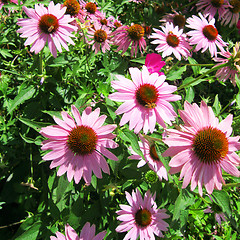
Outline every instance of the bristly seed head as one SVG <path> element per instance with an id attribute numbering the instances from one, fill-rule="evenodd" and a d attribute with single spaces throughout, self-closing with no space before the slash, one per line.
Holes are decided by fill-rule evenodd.
<path id="1" fill-rule="evenodd" d="M 96 4 L 92 2 L 88 2 L 85 6 L 85 8 L 87 11 L 88 12 L 92 14 L 94 14 L 96 12 L 97 8 Z"/>
<path id="2" fill-rule="evenodd" d="M 80 126 L 78 126 L 72 129 L 68 136 L 68 139 L 67 144 L 69 148 L 74 154 L 79 155 L 85 155 L 90 154 L 95 150 L 97 142 L 97 135 L 93 129 L 91 127 L 82 125 Z"/>
<path id="3" fill-rule="evenodd" d="M 212 6 L 216 8 L 220 8 L 224 3 L 224 0 L 211 0 L 211 2 Z"/>
<path id="4" fill-rule="evenodd" d="M 100 43 L 104 42 L 107 38 L 107 34 L 106 31 L 105 31 L 101 29 L 100 29 L 96 31 L 95 31 L 94 35 L 94 39 L 95 41 Z"/>
<path id="5" fill-rule="evenodd" d="M 193 150 L 194 152 L 201 162 L 208 164 L 217 163 L 221 161 L 227 154 L 228 152 L 228 141 L 226 135 L 220 130 L 216 128 L 210 127 L 206 127 L 198 131 L 193 140 Z"/>
<path id="6" fill-rule="evenodd" d="M 174 34 L 173 34 L 170 32 L 166 38 L 166 40 L 169 46 L 174 47 L 174 48 L 178 46 L 180 41 L 179 42 L 179 38 Z"/>
<path id="7" fill-rule="evenodd" d="M 186 20 L 184 16 L 180 14 L 178 14 L 173 17 L 173 22 L 174 26 L 179 26 L 179 28 L 183 28 L 185 24 Z"/>
<path id="8" fill-rule="evenodd" d="M 157 88 L 153 85 L 146 83 L 146 84 L 139 85 L 141 86 L 136 90 L 135 94 L 136 98 L 136 99 L 140 105 L 141 105 L 147 108 L 154 108 L 156 107 L 156 103 L 158 99 L 159 94 L 158 93 Z"/>
<path id="9" fill-rule="evenodd" d="M 208 25 L 204 27 L 202 31 L 203 31 L 204 36 L 209 40 L 212 41 L 216 40 L 217 36 L 218 36 L 218 32 L 216 28 L 215 27 L 211 25 Z"/>
<path id="10" fill-rule="evenodd" d="M 240 0 L 230 0 L 230 6 L 231 4 L 233 8 L 229 8 L 229 9 L 231 12 L 236 14 L 240 12 Z"/>
<path id="11" fill-rule="evenodd" d="M 135 25 L 130 26 L 128 30 L 128 35 L 132 40 L 137 41 L 141 39 L 144 35 L 144 29 L 141 25 L 137 24 L 133 24 Z"/>
<path id="12" fill-rule="evenodd" d="M 59 26 L 58 20 L 57 17 L 51 14 L 45 14 L 41 16 L 39 23 L 39 27 L 41 30 L 43 32 L 47 34 L 53 33 L 56 32 Z"/>
<path id="13" fill-rule="evenodd" d="M 78 14 L 80 10 L 80 5 L 78 1 L 76 0 L 67 0 L 62 4 L 67 7 L 66 12 L 66 14 L 71 14 L 69 15 L 74 16 Z"/>
<path id="14" fill-rule="evenodd" d="M 137 225 L 141 227 L 145 227 L 149 225 L 151 223 L 152 219 L 152 217 L 150 211 L 146 209 L 140 209 L 136 212 L 135 217 L 135 221 Z"/>

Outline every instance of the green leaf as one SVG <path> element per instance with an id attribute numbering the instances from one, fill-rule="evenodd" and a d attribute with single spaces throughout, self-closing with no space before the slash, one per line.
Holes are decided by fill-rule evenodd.
<path id="1" fill-rule="evenodd" d="M 196 81 L 194 81 L 195 78 L 190 76 L 190 77 L 185 78 L 182 83 L 182 85 L 194 86 L 199 84 L 201 82 L 206 81 L 206 79 L 200 79 Z"/>
<path id="2" fill-rule="evenodd" d="M 181 76 L 186 70 L 186 66 L 184 66 L 182 67 L 177 70 L 174 69 L 169 71 L 167 75 L 166 74 L 166 79 L 169 80 L 174 81 L 172 80 L 180 79 L 183 77 Z"/>
<path id="3" fill-rule="evenodd" d="M 32 87 L 28 87 L 28 88 L 21 89 L 17 96 L 15 97 L 13 101 L 11 101 L 9 108 L 8 110 L 11 115 L 12 111 L 16 109 L 16 107 L 23 103 L 27 100 L 31 98 L 34 94 L 36 90 Z"/>
<path id="4" fill-rule="evenodd" d="M 0 54 L 5 58 L 9 57 L 13 57 L 11 53 L 9 52 L 12 50 L 6 49 L 0 49 Z"/>
<path id="5" fill-rule="evenodd" d="M 145 63 L 145 58 L 147 57 L 138 57 L 140 58 L 132 59 L 129 61 L 139 63 L 144 65 Z"/>
<path id="6" fill-rule="evenodd" d="M 29 219 L 20 226 L 20 230 L 17 231 L 18 237 L 14 238 L 16 240 L 33 240 L 37 239 L 41 225 L 41 222 L 39 221 L 35 222 L 33 221 L 34 217 L 33 217 Z M 18 234 L 20 231 L 21 233 L 20 235 Z"/>
<path id="7" fill-rule="evenodd" d="M 141 151 L 138 143 L 138 139 L 135 133 L 132 132 L 128 130 L 122 130 L 124 131 L 120 131 L 119 134 L 120 138 L 130 143 L 131 146 L 134 151 L 138 154 L 144 158 L 143 155 L 142 151 Z"/>
<path id="8" fill-rule="evenodd" d="M 221 109 L 221 105 L 219 101 L 218 94 L 215 96 L 215 100 L 213 106 L 213 107 L 215 111 L 215 114 L 218 115 L 220 113 Z"/>
<path id="9" fill-rule="evenodd" d="M 46 113 L 52 117 L 54 116 L 60 119 L 62 119 L 61 112 L 59 111 L 49 111 L 45 110 L 41 112 Z"/>
<path id="10" fill-rule="evenodd" d="M 195 77 L 200 73 L 201 67 L 199 66 L 191 66 Z M 190 64 L 198 64 L 198 62 L 194 59 L 190 57 L 188 57 L 188 60 Z"/>
<path id="11" fill-rule="evenodd" d="M 46 123 L 36 122 L 32 120 L 25 118 L 19 118 L 20 121 L 26 125 L 32 128 L 38 132 L 40 131 L 42 127 L 45 127 L 51 125 L 50 123 Z"/>
<path id="12" fill-rule="evenodd" d="M 219 191 L 218 190 L 214 190 L 211 196 L 212 196 L 213 201 L 221 207 L 224 213 L 225 213 L 229 216 L 231 216 L 230 200 L 229 196 L 227 192 L 223 190 Z"/>
<path id="13" fill-rule="evenodd" d="M 185 100 L 189 102 L 190 103 L 192 103 L 193 99 L 194 99 L 195 95 L 194 91 L 192 87 L 189 87 L 185 89 L 186 93 L 186 95 Z"/>
<path id="14" fill-rule="evenodd" d="M 194 204 L 194 199 L 193 195 L 190 195 L 188 191 L 184 189 L 182 189 L 178 197 L 177 198 L 175 203 L 174 206 L 175 207 L 173 213 L 173 220 L 176 220 L 180 218 L 182 213 L 183 212 L 184 212 L 188 206 L 190 206 Z M 186 218 L 188 214 L 189 213 L 185 213 L 187 212 L 183 213 L 185 216 Z"/>
<path id="15" fill-rule="evenodd" d="M 68 63 L 70 63 L 68 61 L 64 59 L 64 56 L 61 56 L 59 57 L 53 60 L 55 61 L 52 61 L 55 63 L 48 65 L 51 67 L 58 67 L 66 65 Z"/>

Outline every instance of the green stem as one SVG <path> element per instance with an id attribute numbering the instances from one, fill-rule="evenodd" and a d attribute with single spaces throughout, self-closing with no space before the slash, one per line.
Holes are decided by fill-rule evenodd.
<path id="1" fill-rule="evenodd" d="M 223 184 L 223 188 L 229 188 L 236 187 L 240 187 L 240 183 L 230 183 L 228 184 Z"/>
<path id="2" fill-rule="evenodd" d="M 39 55 L 39 60 L 38 71 L 41 76 L 43 73 L 43 61 L 42 57 L 43 53 L 43 51 L 42 49 Z"/>
<path id="3" fill-rule="evenodd" d="M 222 64 L 218 66 L 214 67 L 210 69 L 206 72 L 201 75 L 195 79 L 191 81 L 186 84 L 182 85 L 178 87 L 178 90 L 180 90 L 194 83 L 195 82 L 196 82 L 201 79 L 205 76 L 212 72 L 228 65 L 228 63 L 223 63 L 225 64 Z"/>
<path id="4" fill-rule="evenodd" d="M 212 66 L 216 64 L 185 64 L 183 65 L 190 66 Z"/>
<path id="5" fill-rule="evenodd" d="M 179 65 L 180 61 L 176 62 L 165 74 L 166 75 L 175 68 Z"/>

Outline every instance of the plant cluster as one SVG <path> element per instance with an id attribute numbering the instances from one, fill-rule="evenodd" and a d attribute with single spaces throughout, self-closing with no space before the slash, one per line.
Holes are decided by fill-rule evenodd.
<path id="1" fill-rule="evenodd" d="M 107 239 L 141 240 L 164 239 L 237 239 L 240 232 L 240 205 L 239 201 L 240 173 L 239 169 L 240 131 L 240 57 L 239 26 L 240 0 L 185 0 L 181 1 L 127 0 L 98 0 L 94 1 L 74 0 L 57 1 L 17 0 L 0 0 L 0 57 L 0 99 L 1 103 L 0 116 L 0 215 L 0 239 L 98 240 Z"/>

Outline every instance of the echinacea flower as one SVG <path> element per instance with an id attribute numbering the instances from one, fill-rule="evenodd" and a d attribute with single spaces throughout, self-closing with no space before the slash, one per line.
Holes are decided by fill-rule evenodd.
<path id="1" fill-rule="evenodd" d="M 80 5 L 81 5 L 84 10 L 86 14 L 87 20 L 89 20 L 96 21 L 99 16 L 101 16 L 101 11 L 100 13 L 99 8 L 95 2 L 87 2 L 83 0 L 79 0 Z"/>
<path id="2" fill-rule="evenodd" d="M 101 240 L 105 237 L 106 233 L 106 231 L 103 231 L 99 233 L 95 236 L 95 225 L 90 226 L 90 224 L 88 221 L 83 227 L 80 234 L 80 238 L 74 229 L 68 224 L 65 225 L 65 235 L 59 232 L 57 232 L 55 233 L 56 237 L 51 235 L 50 240 Z"/>
<path id="3" fill-rule="evenodd" d="M 111 34 L 110 30 L 107 26 L 103 25 L 100 25 L 96 20 L 93 25 L 93 27 L 88 29 L 88 37 L 92 40 L 87 40 L 88 44 L 92 45 L 92 49 L 95 50 L 95 54 L 100 51 L 102 50 L 103 53 L 107 52 L 106 51 L 106 50 L 110 50 L 110 44 L 112 44 L 110 34 Z"/>
<path id="4" fill-rule="evenodd" d="M 225 25 L 229 24 L 229 27 L 231 27 L 238 22 L 240 14 L 240 1 L 238 0 L 231 0 L 229 1 L 230 5 L 226 10 L 226 11 L 222 19 L 221 24 Z"/>
<path id="5" fill-rule="evenodd" d="M 239 177 L 240 173 L 236 166 L 240 164 L 240 157 L 234 152 L 240 149 L 239 136 L 235 137 L 230 137 L 232 130 L 231 124 L 233 119 L 232 115 L 228 115 L 221 123 L 215 116 L 211 107 L 208 107 L 206 103 L 203 100 L 199 108 L 197 104 L 191 104 L 186 101 L 184 104 L 184 110 L 179 110 L 180 115 L 185 125 L 181 126 L 181 130 L 167 129 L 168 137 L 163 141 L 170 147 L 161 155 L 173 157 L 169 163 L 170 168 L 170 173 L 174 173 L 181 172 L 180 179 L 184 178 L 182 188 L 186 188 L 191 180 L 191 189 L 192 191 L 198 186 L 199 195 L 203 194 L 202 188 L 204 184 L 208 194 L 212 193 L 213 189 L 222 190 L 222 184 L 225 182 L 222 176 L 222 169 L 233 176 Z"/>
<path id="6" fill-rule="evenodd" d="M 104 25 L 110 28 L 110 29 L 115 27 L 114 24 L 113 19 L 116 19 L 112 16 L 107 17 L 109 18 L 106 17 L 106 13 L 102 11 L 100 12 L 101 14 L 102 15 L 98 16 L 97 21 L 100 23 L 98 24 Z"/>
<path id="7" fill-rule="evenodd" d="M 211 57 L 216 56 L 217 56 L 217 46 L 223 53 L 224 49 L 224 48 L 227 44 L 223 41 L 221 37 L 218 33 L 218 31 L 214 25 L 215 21 L 214 17 L 208 22 L 206 18 L 205 19 L 201 13 L 199 13 L 200 18 L 194 15 L 194 16 L 188 18 L 186 22 L 188 23 L 187 27 L 193 29 L 186 34 L 190 36 L 190 37 L 189 41 L 191 46 L 196 44 L 195 52 L 196 50 L 196 52 L 202 49 L 201 53 L 202 52 L 205 52 L 208 48 L 211 54 Z"/>
<path id="8" fill-rule="evenodd" d="M 137 68 L 129 68 L 130 76 L 131 74 L 132 81 L 120 75 L 116 75 L 116 78 L 120 81 L 112 81 L 112 87 L 118 91 L 114 93 L 110 94 L 109 99 L 116 101 L 124 102 L 116 111 L 117 115 L 124 113 L 122 118 L 120 122 L 120 126 L 122 126 L 128 122 L 129 122 L 129 128 L 130 130 L 134 129 L 134 132 L 137 133 L 142 129 L 145 134 L 150 130 L 151 134 L 154 130 L 157 121 L 162 127 L 166 127 L 165 122 L 171 125 L 171 121 L 174 121 L 175 117 L 177 116 L 172 105 L 168 102 L 173 101 L 177 101 L 182 98 L 178 95 L 173 95 L 172 93 L 177 90 L 176 86 L 169 85 L 165 80 L 166 79 L 165 75 L 160 75 L 160 76 L 156 73 L 150 74 L 146 66 L 143 66 L 142 71 Z"/>
<path id="9" fill-rule="evenodd" d="M 113 40 L 112 38 L 114 45 L 120 46 L 117 48 L 117 52 L 118 51 L 122 50 L 122 55 L 126 52 L 129 46 L 131 45 L 131 56 L 135 55 L 136 58 L 137 53 L 138 45 L 139 47 L 141 54 L 143 49 L 144 51 L 146 47 L 146 42 L 144 38 L 144 29 L 141 25 L 137 24 L 134 24 L 130 26 L 123 25 L 125 26 L 118 27 L 113 33 Z"/>
<path id="10" fill-rule="evenodd" d="M 57 173 L 60 176 L 67 172 L 67 177 L 69 182 L 74 178 L 76 184 L 79 183 L 82 177 L 87 184 L 91 183 L 92 170 L 97 178 L 102 178 L 101 168 L 106 173 L 110 173 L 108 165 L 103 155 L 110 159 L 117 161 L 117 157 L 106 148 L 115 148 L 119 145 L 112 140 L 115 136 L 112 132 L 116 127 L 116 125 L 103 125 L 106 118 L 106 115 L 99 116 L 100 112 L 99 108 L 92 111 L 91 107 L 87 107 L 80 116 L 78 109 L 72 104 L 71 110 L 75 120 L 66 112 L 61 113 L 63 120 L 56 117 L 53 118 L 58 125 L 47 126 L 41 129 L 40 134 L 50 139 L 43 141 L 41 150 L 52 150 L 43 156 L 43 160 L 51 160 L 52 162 L 49 168 L 53 168 L 60 166 Z"/>
<path id="11" fill-rule="evenodd" d="M 224 57 L 225 58 L 217 57 L 213 58 L 214 61 L 219 63 L 215 65 L 215 67 L 223 64 L 228 63 L 228 65 L 221 68 L 217 70 L 216 75 L 219 79 L 219 80 L 224 82 L 228 79 L 230 79 L 231 83 L 235 86 L 236 86 L 236 77 L 240 78 L 240 42 L 237 42 L 234 47 L 233 49 L 233 53 L 230 53 L 228 50 L 224 52 L 221 52 L 217 53 Z"/>
<path id="12" fill-rule="evenodd" d="M 147 163 L 150 169 L 151 169 L 156 172 L 160 180 L 162 180 L 163 177 L 166 180 L 168 180 L 167 171 L 163 164 L 159 158 L 156 151 L 155 144 L 154 142 L 151 143 L 147 140 L 140 134 L 139 135 L 141 142 L 139 142 L 140 149 L 143 153 L 145 159 L 144 159 L 139 155 L 130 147 L 130 150 L 133 155 L 130 156 L 129 159 L 133 159 L 140 160 L 137 166 L 138 168 L 143 166 Z"/>
<path id="13" fill-rule="evenodd" d="M 225 12 L 229 5 L 228 1 L 226 0 L 199 0 L 196 4 L 198 13 L 199 12 L 202 12 L 205 17 L 209 16 L 208 17 L 209 21 L 210 20 L 218 13 L 218 20 L 221 20 L 224 16 Z"/>
<path id="14" fill-rule="evenodd" d="M 159 21 L 162 22 L 167 23 L 165 22 L 173 23 L 174 27 L 178 26 L 180 30 L 181 29 L 184 28 L 186 20 L 185 16 L 182 14 L 174 10 L 173 11 L 174 13 L 164 15 L 162 19 Z"/>
<path id="15" fill-rule="evenodd" d="M 132 196 L 127 192 L 125 192 L 127 201 L 128 201 L 129 205 L 125 205 L 121 204 L 120 205 L 121 210 L 115 212 L 119 215 L 116 219 L 123 222 L 116 228 L 117 232 L 129 232 L 125 236 L 123 240 L 127 240 L 129 239 L 133 240 L 137 240 L 140 235 L 140 240 L 154 240 L 155 236 L 163 237 L 162 231 L 167 231 L 168 224 L 163 219 L 169 218 L 169 215 L 167 214 L 165 209 L 158 209 L 155 200 L 156 194 L 152 195 L 149 190 L 145 194 L 143 199 L 138 188 L 136 191 L 132 190 Z"/>
<path id="16" fill-rule="evenodd" d="M 25 46 L 33 44 L 30 50 L 36 54 L 40 52 L 44 47 L 47 41 L 48 42 L 49 50 L 55 58 L 57 55 L 57 51 L 62 52 L 61 45 L 68 51 L 67 41 L 68 42 L 73 45 L 75 45 L 70 37 L 75 37 L 70 33 L 78 28 L 70 24 L 74 19 L 69 15 L 65 15 L 66 7 L 62 7 L 60 3 L 55 5 L 52 1 L 49 4 L 48 8 L 46 8 L 41 4 L 36 4 L 34 9 L 28 8 L 23 5 L 23 9 L 29 18 L 30 19 L 18 19 L 17 24 L 23 28 L 16 31 L 19 33 L 23 33 L 19 36 L 27 39 L 24 44 Z"/>
<path id="17" fill-rule="evenodd" d="M 154 73 L 155 72 L 159 74 L 157 75 L 161 75 L 165 74 L 163 72 L 159 72 L 162 67 L 166 64 L 163 60 L 162 62 L 162 58 L 159 54 L 153 53 L 149 54 L 147 54 L 145 61 L 145 65 L 147 68 L 150 74 Z"/>
<path id="18" fill-rule="evenodd" d="M 172 23 L 167 22 L 165 26 L 161 26 L 162 31 L 155 28 L 152 29 L 156 32 L 149 37 L 154 39 L 156 39 L 150 43 L 154 44 L 158 44 L 158 45 L 155 50 L 158 52 L 162 52 L 162 57 L 165 57 L 174 54 L 177 59 L 180 60 L 182 55 L 186 60 L 190 54 L 189 50 L 191 49 L 191 48 L 187 40 L 186 36 L 183 32 L 183 28 L 179 30 L 178 26 L 174 27 Z"/>
<path id="19" fill-rule="evenodd" d="M 67 9 L 66 10 L 66 14 L 68 14 L 80 20 L 81 23 L 84 23 L 85 21 L 86 14 L 84 10 L 83 10 L 81 5 L 79 4 L 78 0 L 65 0 L 63 4 Z"/>

